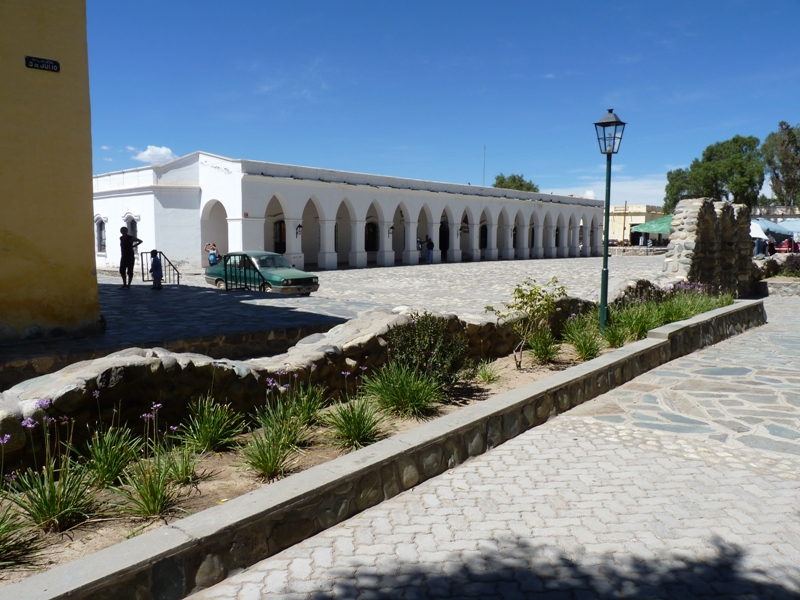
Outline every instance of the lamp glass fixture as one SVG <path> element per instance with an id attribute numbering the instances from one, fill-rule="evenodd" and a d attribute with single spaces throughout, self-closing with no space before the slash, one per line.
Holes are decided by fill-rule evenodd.
<path id="1" fill-rule="evenodd" d="M 613 113 L 613 109 L 608 109 L 608 113 L 601 118 L 601 120 L 595 123 L 596 132 L 601 154 L 614 154 L 618 153 L 621 141 L 626 123 L 621 121 L 618 116 Z"/>

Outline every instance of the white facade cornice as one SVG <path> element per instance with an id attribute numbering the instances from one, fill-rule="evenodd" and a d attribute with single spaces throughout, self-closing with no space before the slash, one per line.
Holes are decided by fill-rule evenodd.
<path id="1" fill-rule="evenodd" d="M 201 188 L 197 185 L 169 185 L 156 184 L 144 186 L 100 191 L 96 191 L 93 195 L 95 199 L 100 199 L 108 197 L 121 197 L 139 195 L 146 193 L 156 193 L 162 191 L 167 191 L 193 193 L 199 192 Z"/>

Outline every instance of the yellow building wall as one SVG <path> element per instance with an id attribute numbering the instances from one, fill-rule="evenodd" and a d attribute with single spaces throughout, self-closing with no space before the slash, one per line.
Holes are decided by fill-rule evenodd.
<path id="1" fill-rule="evenodd" d="M 0 340 L 21 336 L 96 329 L 100 317 L 94 259 L 90 109 L 85 0 L 0 0 L 0 187 Z M 31 69 L 26 66 L 26 55 L 60 62 L 60 72 Z"/>

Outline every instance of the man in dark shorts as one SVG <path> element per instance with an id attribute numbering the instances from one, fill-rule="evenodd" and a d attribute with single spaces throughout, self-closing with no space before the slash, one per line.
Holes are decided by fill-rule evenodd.
<path id="1" fill-rule="evenodd" d="M 129 289 L 131 284 L 135 262 L 135 248 L 143 241 L 128 234 L 128 228 L 123 226 L 120 230 L 121 235 L 120 240 L 121 253 L 120 266 L 120 272 L 123 282 L 123 289 Z M 126 279 L 126 272 L 127 274 L 127 282 Z"/>

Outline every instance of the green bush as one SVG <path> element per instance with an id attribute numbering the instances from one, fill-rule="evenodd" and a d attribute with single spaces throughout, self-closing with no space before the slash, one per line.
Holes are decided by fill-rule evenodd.
<path id="1" fill-rule="evenodd" d="M 408 323 L 391 328 L 386 335 L 389 348 L 389 361 L 407 366 L 418 372 L 427 374 L 436 379 L 438 383 L 447 388 L 456 384 L 467 353 L 468 345 L 466 338 L 462 334 L 451 331 L 449 321 L 426 312 L 420 313 L 410 314 Z"/>
<path id="2" fill-rule="evenodd" d="M 309 384 L 295 383 L 285 393 L 285 403 L 301 424 L 305 427 L 311 427 L 320 423 L 320 411 L 325 407 L 326 403 L 323 387 Z"/>
<path id="3" fill-rule="evenodd" d="M 546 326 L 530 331 L 525 341 L 525 345 L 536 362 L 540 364 L 545 364 L 553 362 L 558 357 L 559 351 L 559 347 L 558 343 L 549 327 L 550 326 Z"/>
<path id="4" fill-rule="evenodd" d="M 287 437 L 285 431 L 279 428 L 272 428 L 253 431 L 251 439 L 242 447 L 243 460 L 247 466 L 256 471 L 264 478 L 269 481 L 284 475 L 291 454 L 294 448 Z"/>
<path id="5" fill-rule="evenodd" d="M 33 561 L 32 556 L 43 547 L 43 543 L 36 533 L 11 506 L 0 507 L 0 568 L 30 565 Z"/>
<path id="6" fill-rule="evenodd" d="M 628 341 L 628 332 L 622 325 L 609 322 L 603 331 L 601 335 L 608 345 L 612 348 L 620 348 Z"/>
<path id="7" fill-rule="evenodd" d="M 198 456 L 191 445 L 180 445 L 163 452 L 161 458 L 165 461 L 168 477 L 170 481 L 179 485 L 195 485 L 201 478 L 197 473 Z"/>
<path id="8" fill-rule="evenodd" d="M 331 437 L 336 445 L 344 449 L 357 449 L 372 444 L 386 436 L 383 426 L 385 419 L 376 406 L 367 397 L 358 397 L 344 403 L 336 405 L 326 416 L 325 421 L 327 425 L 331 427 Z"/>
<path id="9" fill-rule="evenodd" d="M 479 380 L 482 383 L 487 385 L 493 383 L 501 377 L 497 371 L 497 367 L 495 362 L 487 360 L 481 360 L 479 364 L 477 365 L 475 378 Z"/>
<path id="10" fill-rule="evenodd" d="M 172 479 L 170 469 L 170 462 L 166 457 L 166 452 L 157 454 L 151 458 L 138 458 L 129 465 L 121 476 L 122 486 L 112 488 L 113 492 L 123 497 L 127 502 L 126 510 L 132 514 L 144 517 L 160 516 L 168 513 L 177 506 L 178 496 L 178 486 Z"/>
<path id="11" fill-rule="evenodd" d="M 93 483 L 99 487 L 108 487 L 117 483 L 126 466 L 141 452 L 143 445 L 142 438 L 133 434 L 127 427 L 114 426 L 112 422 L 111 426 L 102 426 L 91 433 L 91 439 L 86 443 L 85 464 L 92 475 Z"/>
<path id="12" fill-rule="evenodd" d="M 200 397 L 189 406 L 190 415 L 177 437 L 186 445 L 190 446 L 198 452 L 217 451 L 229 449 L 235 444 L 237 439 L 245 430 L 244 416 L 232 409 L 229 404 L 218 404 L 212 396 L 208 394 Z"/>
<path id="13" fill-rule="evenodd" d="M 573 346 L 579 359 L 583 361 L 587 361 L 599 356 L 601 349 L 600 339 L 598 328 L 598 323 L 593 313 L 581 315 L 573 315 L 565 322 L 562 334 L 563 340 Z"/>
<path id="14" fill-rule="evenodd" d="M 441 386 L 437 380 L 427 373 L 418 371 L 407 365 L 397 362 L 390 362 L 364 378 L 362 385 L 362 393 L 366 396 L 375 400 L 381 408 L 391 413 L 407 418 L 411 417 L 418 418 L 430 415 L 435 411 L 435 405 L 443 400 L 444 396 Z"/>
<path id="15" fill-rule="evenodd" d="M 800 255 L 794 254 L 790 254 L 782 265 L 781 265 L 779 273 L 784 276 L 791 277 L 800 277 Z"/>
<path id="16" fill-rule="evenodd" d="M 275 438 L 282 440 L 292 448 L 297 448 L 307 444 L 308 428 L 297 415 L 293 407 L 278 396 L 277 398 L 267 401 L 264 407 L 257 408 L 255 414 L 258 425 L 266 432 L 274 432 Z"/>

